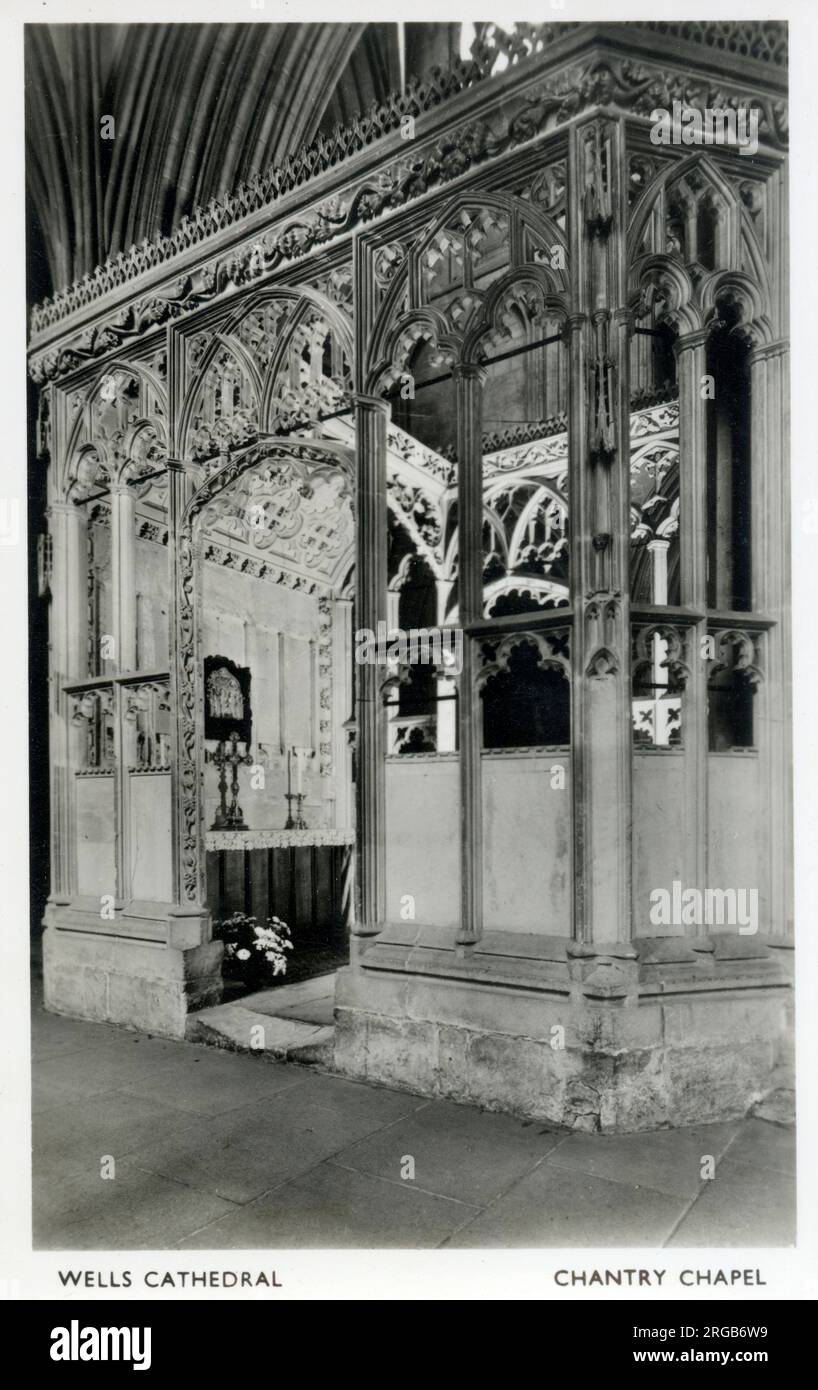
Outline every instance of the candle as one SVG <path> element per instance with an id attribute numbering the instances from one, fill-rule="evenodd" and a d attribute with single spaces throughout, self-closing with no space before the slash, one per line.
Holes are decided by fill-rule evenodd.
<path id="1" fill-rule="evenodd" d="M 296 751 L 297 777 L 297 793 L 301 795 L 302 789 L 302 776 L 303 766 L 302 759 Z"/>
<path id="2" fill-rule="evenodd" d="M 287 770 L 288 776 L 288 797 L 291 793 L 291 751 L 289 748 L 288 751 Z"/>

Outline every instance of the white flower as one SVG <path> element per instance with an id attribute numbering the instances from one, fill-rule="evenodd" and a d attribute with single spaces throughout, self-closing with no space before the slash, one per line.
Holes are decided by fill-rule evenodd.
<path id="1" fill-rule="evenodd" d="M 241 948 L 236 951 L 236 955 L 238 959 L 242 960 L 246 960 L 250 958 L 250 951 L 245 948 Z"/>

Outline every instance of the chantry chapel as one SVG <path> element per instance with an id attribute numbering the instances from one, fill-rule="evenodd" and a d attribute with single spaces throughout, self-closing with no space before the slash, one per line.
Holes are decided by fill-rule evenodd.
<path id="1" fill-rule="evenodd" d="M 115 67 L 157 77 L 146 103 L 168 102 L 158 78 L 178 73 L 181 120 L 141 126 L 134 91 L 105 88 L 117 133 L 106 147 L 95 108 L 83 156 L 69 173 L 48 133 L 44 86 L 60 69 L 46 31 L 30 43 L 30 198 L 53 284 L 31 313 L 29 363 L 37 401 L 36 477 L 45 486 L 37 599 L 48 611 L 49 886 L 43 947 L 47 1008 L 181 1037 L 223 996 L 223 945 L 213 925 L 235 911 L 287 921 L 301 972 L 337 970 L 331 1051 L 323 1061 L 341 1073 L 584 1128 L 641 1129 L 744 1113 L 788 1056 L 791 986 L 787 379 L 786 26 L 760 23 L 564 23 L 535 25 L 225 26 L 216 77 L 199 32 L 118 30 Z M 757 141 L 657 139 L 655 112 L 675 107 L 757 112 Z M 425 661 L 356 660 L 360 634 L 416 630 L 453 636 Z"/>

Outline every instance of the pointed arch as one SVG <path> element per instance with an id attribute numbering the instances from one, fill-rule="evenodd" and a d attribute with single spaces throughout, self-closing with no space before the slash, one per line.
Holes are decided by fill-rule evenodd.
<path id="1" fill-rule="evenodd" d="M 180 891 L 185 902 L 193 904 L 204 902 L 203 807 L 200 791 L 202 770 L 203 703 L 200 617 L 197 604 L 198 532 L 206 510 L 213 502 L 255 468 L 278 462 L 283 466 L 297 461 L 306 471 L 333 465 L 351 482 L 354 474 L 354 455 L 348 446 L 332 441 L 313 442 L 287 438 L 259 442 L 235 454 L 225 465 L 211 473 L 193 494 L 180 518 L 175 539 L 177 562 L 175 595 L 176 633 L 174 668 L 171 673 L 172 695 L 177 711 L 176 757 L 179 793 L 179 849 L 181 865 Z M 345 555 L 338 569 L 345 571 L 349 560 Z"/>

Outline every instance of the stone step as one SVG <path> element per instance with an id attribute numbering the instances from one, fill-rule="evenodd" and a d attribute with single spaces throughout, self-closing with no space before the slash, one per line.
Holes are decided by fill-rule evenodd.
<path id="1" fill-rule="evenodd" d="M 277 1016 L 285 1010 L 297 1005 L 308 1005 L 324 999 L 334 999 L 337 971 L 295 984 L 278 985 L 246 996 L 235 1002 L 241 1006 L 259 1013 Z"/>
<path id="2" fill-rule="evenodd" d="M 237 1003 L 230 1003 L 201 1010 L 188 1015 L 186 1030 L 187 1040 L 205 1043 L 235 1051 L 263 1053 L 281 1061 L 295 1061 L 312 1064 L 330 1064 L 333 1052 L 334 1027 L 317 1025 L 290 1018 L 281 1018 L 258 1012 Z"/>

